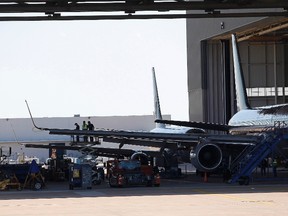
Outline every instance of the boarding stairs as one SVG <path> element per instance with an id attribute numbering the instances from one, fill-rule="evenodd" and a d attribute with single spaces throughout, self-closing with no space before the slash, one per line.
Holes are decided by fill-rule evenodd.
<path id="1" fill-rule="evenodd" d="M 283 133 L 284 130 L 281 128 L 270 130 L 268 129 L 261 134 L 263 137 L 259 143 L 255 145 L 248 145 L 239 155 L 232 163 L 231 168 L 231 173 L 232 177 L 229 183 L 234 183 L 239 182 L 239 184 L 244 184 L 248 185 L 249 183 L 250 176 L 253 171 L 261 162 L 265 158 L 271 153 L 272 153 L 277 146 L 284 138 Z"/>

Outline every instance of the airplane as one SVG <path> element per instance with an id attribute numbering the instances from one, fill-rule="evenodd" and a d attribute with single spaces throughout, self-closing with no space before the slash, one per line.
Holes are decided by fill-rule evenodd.
<path id="1" fill-rule="evenodd" d="M 199 128 L 191 127 L 167 127 L 166 124 L 160 123 L 156 123 L 156 127 L 149 132 L 160 133 L 174 133 L 179 134 L 198 133 L 205 133 L 205 130 Z M 157 82 L 155 73 L 155 69 L 156 68 L 152 67 L 152 71 L 153 87 L 154 95 L 153 93 L 154 99 L 154 106 L 155 118 L 161 120 L 163 120 L 161 112 L 160 101 L 158 91 Z"/>
<path id="2" fill-rule="evenodd" d="M 118 149 L 113 150 L 108 148 L 102 148 L 98 146 L 96 147 L 90 148 L 90 151 L 101 156 L 120 157 L 124 156 L 126 157 L 130 155 L 132 158 L 137 156 L 146 155 L 158 157 L 162 155 L 158 152 L 154 151 L 143 150 L 137 153 L 135 150 L 121 149 L 123 147 L 124 143 L 123 141 L 119 141 L 119 139 L 111 139 L 108 137 L 104 137 L 103 141 L 111 143 L 121 143 Z M 165 133 L 178 134 L 201 133 L 205 133 L 205 130 L 199 128 L 189 127 L 168 127 L 164 124 L 160 123 L 156 123 L 156 127 L 149 132 L 154 133 Z M 152 70 L 153 92 L 154 105 L 154 109 L 155 119 L 163 119 L 161 114 L 160 101 L 159 97 L 156 77 L 155 73 L 155 69 L 153 66 Z M 79 147 L 75 141 L 72 146 L 45 145 L 39 144 L 26 144 L 25 146 L 29 148 L 54 148 L 70 150 L 76 150 L 83 149 L 83 143 L 78 143 Z M 151 146 L 151 141 L 142 140 L 140 145 L 147 146 Z M 38 129 L 43 130 L 36 126 L 32 117 L 27 101 L 25 101 L 29 111 L 34 127 Z M 162 147 L 162 143 L 158 143 L 158 147 Z M 157 141 L 154 141 L 154 145 L 157 145 Z M 129 144 L 128 139 L 125 144 Z M 140 143 L 140 140 L 137 142 Z M 163 154 L 163 149 L 162 152 Z"/>
<path id="3" fill-rule="evenodd" d="M 183 162 L 191 162 L 197 170 L 205 172 L 212 172 L 220 167 L 224 162 L 222 161 L 231 161 L 231 158 L 235 158 L 248 146 L 255 146 L 265 138 L 257 134 L 238 133 L 222 134 L 215 135 L 215 134 L 202 133 L 207 129 L 215 129 L 223 131 L 240 130 L 246 130 L 248 125 L 233 125 L 232 123 L 239 120 L 238 114 L 231 122 L 232 125 L 225 125 L 208 123 L 172 121 L 161 119 L 158 93 L 156 87 L 153 95 L 157 95 L 154 106 L 159 108 L 156 123 L 160 123 L 157 130 L 148 132 L 138 132 L 118 130 L 101 130 L 89 131 L 52 128 L 43 128 L 37 127 L 33 121 L 31 113 L 27 104 L 28 109 L 33 123 L 35 127 L 41 130 L 48 130 L 49 134 L 58 135 L 80 135 L 95 136 L 103 139 L 103 141 L 120 143 L 119 148 L 122 148 L 124 144 L 158 147 L 162 151 L 167 148 L 170 158 L 174 159 L 180 157 Z M 248 100 L 245 91 L 239 94 L 239 85 L 244 90 L 245 88 L 240 63 L 235 35 L 232 35 L 233 60 L 235 67 L 237 91 L 238 99 L 243 106 L 243 99 Z M 181 133 L 175 133 L 175 130 L 171 130 L 162 124 L 176 123 L 178 122 L 180 126 L 188 126 L 193 128 Z M 261 130 L 267 125 L 261 125 Z M 259 116 L 264 114 L 258 113 Z M 155 71 L 153 69 L 153 77 Z M 248 130 L 252 130 L 250 126 Z M 259 126 L 255 129 L 259 130 Z"/>
<path id="4" fill-rule="evenodd" d="M 232 116 L 227 125 L 223 124 L 215 124 L 199 122 L 191 122 L 168 120 L 157 119 L 156 122 L 161 123 L 180 126 L 195 127 L 206 129 L 222 131 L 226 131 L 232 134 L 238 134 L 257 133 L 262 132 L 265 127 L 267 131 L 268 130 L 273 130 L 277 126 L 286 126 L 286 122 L 288 122 L 288 104 L 281 104 L 269 106 L 257 107 L 252 108 L 249 103 L 246 91 L 245 83 L 242 70 L 238 48 L 238 45 L 236 41 L 236 36 L 232 33 L 232 47 L 233 53 L 234 73 L 236 92 L 236 96 L 238 112 Z"/>

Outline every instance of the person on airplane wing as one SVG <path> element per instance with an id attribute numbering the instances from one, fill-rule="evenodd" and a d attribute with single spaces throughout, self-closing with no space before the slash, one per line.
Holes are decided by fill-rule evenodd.
<path id="1" fill-rule="evenodd" d="M 78 123 L 73 124 L 75 125 L 75 130 L 80 130 L 80 127 Z M 79 135 L 77 135 L 76 138 L 76 142 L 79 142 Z"/>
<path id="2" fill-rule="evenodd" d="M 87 124 L 88 130 L 93 131 L 94 130 L 94 126 L 89 120 L 88 122 L 88 126 Z M 94 141 L 94 137 L 92 136 L 90 136 L 90 142 L 93 142 Z"/>
<path id="3" fill-rule="evenodd" d="M 83 121 L 82 126 L 82 130 L 87 130 L 88 128 L 88 124 L 87 126 L 86 121 Z M 84 142 L 88 142 L 88 137 L 86 136 L 84 136 Z"/>

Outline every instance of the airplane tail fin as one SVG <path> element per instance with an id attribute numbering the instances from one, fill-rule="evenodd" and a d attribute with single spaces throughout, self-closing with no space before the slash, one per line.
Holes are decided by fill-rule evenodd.
<path id="1" fill-rule="evenodd" d="M 158 92 L 157 84 L 156 79 L 155 70 L 153 66 L 152 69 L 153 83 L 154 99 L 154 110 L 155 118 L 158 120 L 162 120 L 162 116 L 161 112 L 160 103 Z M 165 128 L 165 124 L 161 123 L 156 123 L 156 127 L 159 128 Z"/>
<path id="2" fill-rule="evenodd" d="M 238 46 L 236 39 L 236 37 L 233 33 L 232 36 L 232 40 L 233 58 L 234 72 L 235 80 L 236 94 L 237 102 L 237 106 L 239 110 L 248 109 L 250 109 L 250 104 L 249 106 L 248 99 L 245 85 L 244 78 L 242 68 L 241 66 L 239 53 Z"/>

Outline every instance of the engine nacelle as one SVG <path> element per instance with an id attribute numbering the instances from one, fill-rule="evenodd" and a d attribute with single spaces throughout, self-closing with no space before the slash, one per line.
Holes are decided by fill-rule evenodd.
<path id="1" fill-rule="evenodd" d="M 148 159 L 149 161 L 147 154 L 146 154 L 142 152 L 136 152 L 131 156 L 131 160 L 136 160 L 140 161 L 141 165 L 148 165 Z"/>
<path id="2" fill-rule="evenodd" d="M 215 169 L 221 164 L 222 160 L 222 150 L 216 144 L 210 143 L 201 143 L 196 146 L 196 149 L 190 152 L 191 163 L 200 171 L 207 172 L 212 171 Z"/>

